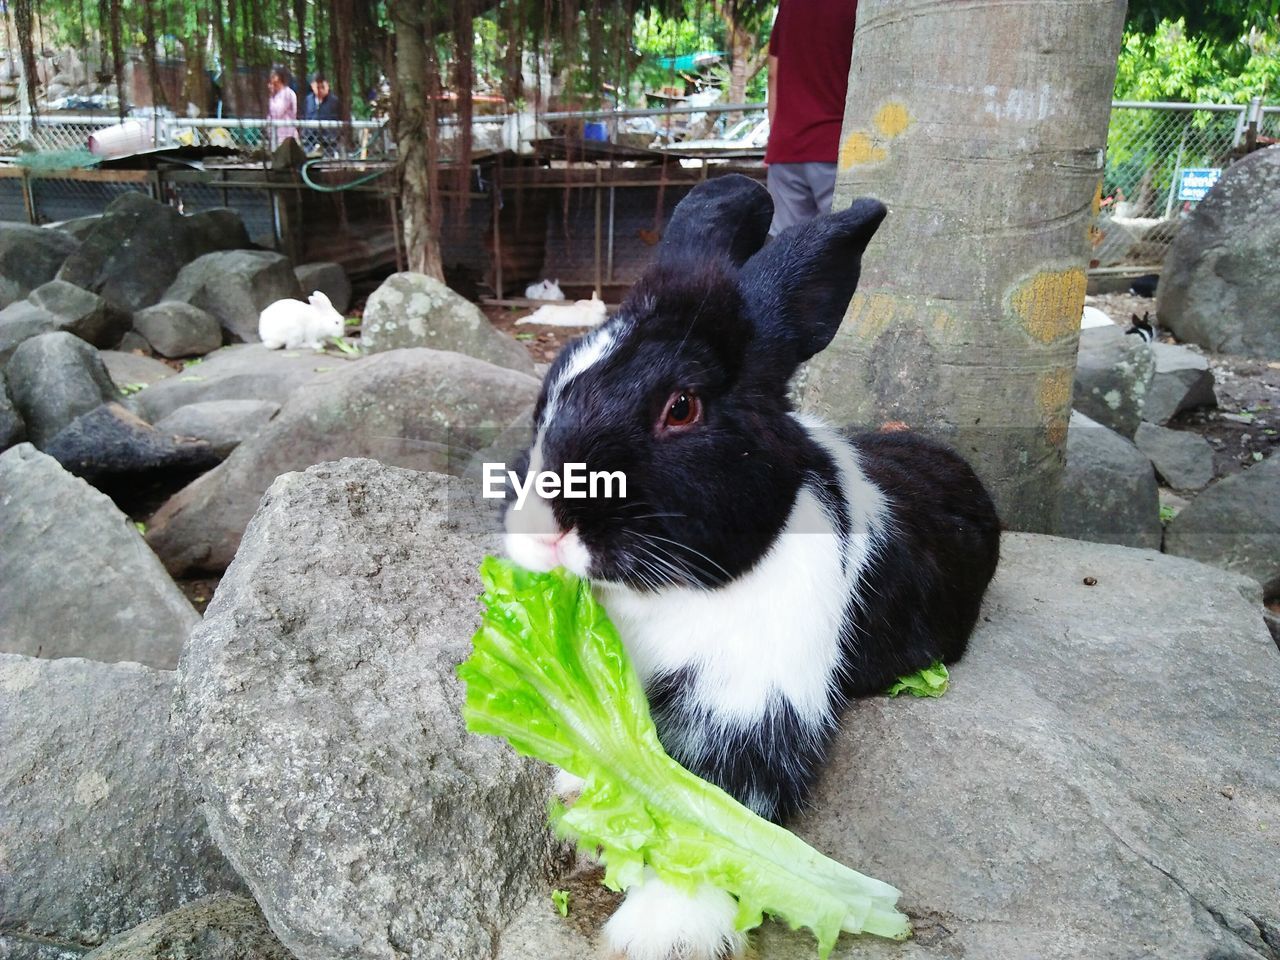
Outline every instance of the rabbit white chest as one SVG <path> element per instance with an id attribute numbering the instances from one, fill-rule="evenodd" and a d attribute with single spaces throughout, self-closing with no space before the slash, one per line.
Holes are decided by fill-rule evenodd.
<path id="1" fill-rule="evenodd" d="M 849 520 L 846 532 L 810 485 L 802 485 L 784 531 L 763 558 L 745 575 L 716 590 L 673 586 L 657 591 L 641 591 L 615 584 L 598 584 L 597 593 L 617 628 L 642 681 L 687 670 L 694 699 L 716 722 L 743 728 L 761 722 L 780 697 L 789 704 L 803 725 L 825 724 L 831 719 L 832 695 L 841 653 L 841 633 L 862 572 L 885 519 L 884 496 L 862 476 L 851 447 L 824 425 L 803 420 L 806 429 L 831 454 L 841 474 Z M 685 743 L 683 747 L 696 754 L 701 745 Z"/>

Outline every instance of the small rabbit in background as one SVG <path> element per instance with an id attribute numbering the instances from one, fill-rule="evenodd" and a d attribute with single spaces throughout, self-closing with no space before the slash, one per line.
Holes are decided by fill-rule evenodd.
<path id="1" fill-rule="evenodd" d="M 281 299 L 270 304 L 261 312 L 259 320 L 259 337 L 268 349 L 286 348 L 291 349 L 307 348 L 320 350 L 327 339 L 342 336 L 345 325 L 344 317 L 332 305 L 328 297 L 322 291 L 314 291 L 306 302 L 293 299 Z"/>
<path id="2" fill-rule="evenodd" d="M 951 664 L 962 656 L 999 557 L 999 522 L 991 498 L 967 462 L 949 448 L 906 429 L 851 436 L 793 409 L 788 386 L 796 369 L 832 341 L 858 283 L 861 255 L 887 211 L 871 198 L 786 230 L 766 244 L 774 207 L 763 185 L 732 173 L 699 184 L 677 206 L 652 265 L 610 320 L 567 346 L 548 371 L 536 409 L 533 443 L 515 474 L 563 473 L 566 462 L 626 475 L 625 499 L 530 496 L 518 510 L 508 500 L 505 546 L 510 557 L 531 570 L 567 569 L 591 580 L 644 686 L 660 740 L 671 757 L 764 817 L 783 823 L 808 802 L 845 708 L 853 697 L 881 693 L 896 679 L 940 660 Z M 609 947 L 629 960 L 717 960 L 742 953 L 746 940 L 735 928 L 738 902 L 719 888 L 676 889 L 649 873 L 632 887 L 603 930 Z M 556 791 L 572 796 L 573 780 L 562 772 Z"/>
<path id="3" fill-rule="evenodd" d="M 558 285 L 558 278 L 554 280 L 545 279 L 537 283 L 526 286 L 525 297 L 529 299 L 549 301 L 562 301 L 566 299 L 564 294 Z"/>
<path id="4" fill-rule="evenodd" d="M 578 300 L 570 305 L 545 305 L 540 307 L 530 315 L 516 321 L 516 325 L 525 324 L 538 324 L 550 326 L 573 327 L 594 327 L 604 322 L 607 315 L 607 306 L 594 292 L 590 300 Z"/>

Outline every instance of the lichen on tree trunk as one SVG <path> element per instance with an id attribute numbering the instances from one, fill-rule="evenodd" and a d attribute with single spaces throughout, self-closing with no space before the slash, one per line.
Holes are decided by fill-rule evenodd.
<path id="1" fill-rule="evenodd" d="M 1089 250 L 1088 230 L 1095 215 L 1113 84 L 1125 12 L 1125 0 L 1037 0 L 1021 3 L 914 4 L 900 0 L 864 0 L 860 3 L 838 167 L 836 208 L 866 194 L 884 200 L 891 212 L 863 259 L 862 281 L 834 342 L 811 363 L 798 387 L 803 407 L 846 426 L 869 428 L 894 420 L 948 440 L 968 457 L 992 491 L 1005 524 L 1017 529 L 1048 529 L 1062 465 Z"/>

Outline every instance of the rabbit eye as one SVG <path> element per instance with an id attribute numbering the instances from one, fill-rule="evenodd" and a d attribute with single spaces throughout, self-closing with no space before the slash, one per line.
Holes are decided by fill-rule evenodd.
<path id="1" fill-rule="evenodd" d="M 694 392 L 686 390 L 674 392 L 668 402 L 662 425 L 665 428 L 681 428 L 690 426 L 701 420 L 702 410 L 701 401 Z"/>

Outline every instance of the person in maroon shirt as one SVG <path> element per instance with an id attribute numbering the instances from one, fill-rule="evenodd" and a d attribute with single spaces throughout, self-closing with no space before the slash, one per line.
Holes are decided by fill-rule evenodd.
<path id="1" fill-rule="evenodd" d="M 858 0 L 781 0 L 770 38 L 768 66 L 768 105 L 770 133 L 765 157 L 768 187 L 776 209 L 771 234 L 831 210 Z"/>

